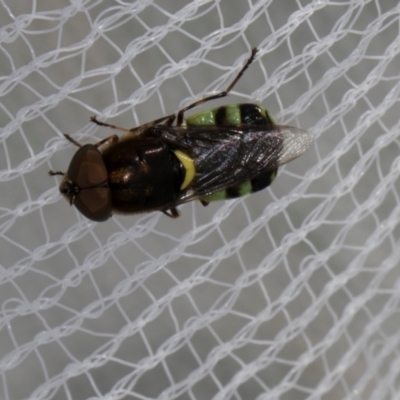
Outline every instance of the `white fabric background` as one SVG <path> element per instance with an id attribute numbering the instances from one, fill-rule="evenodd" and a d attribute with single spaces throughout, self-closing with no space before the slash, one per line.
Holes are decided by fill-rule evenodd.
<path id="1" fill-rule="evenodd" d="M 5 399 L 297 399 L 393 399 L 399 397 L 399 196 L 399 44 L 399 1 L 227 1 L 42 1 L 27 2 L 4 0 L 0 2 L 1 109 L 0 158 L 0 372 L 0 398 Z M 129 128 L 172 112 L 195 99 L 226 87 L 255 45 L 261 53 L 228 99 L 208 105 L 254 101 L 270 109 L 279 123 L 305 128 L 317 137 L 308 153 L 281 169 L 276 182 L 267 190 L 236 201 L 215 203 L 206 208 L 194 203 L 180 207 L 181 219 L 174 221 L 159 213 L 116 217 L 100 225 L 86 220 L 58 194 L 58 179 L 47 176 L 48 169 L 65 170 L 75 150 L 61 135 L 66 132 L 82 143 L 91 143 L 111 133 L 88 123 L 91 115 Z"/>

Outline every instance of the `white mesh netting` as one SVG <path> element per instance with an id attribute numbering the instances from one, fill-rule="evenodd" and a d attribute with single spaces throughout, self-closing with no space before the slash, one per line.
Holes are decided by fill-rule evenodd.
<path id="1" fill-rule="evenodd" d="M 400 397 L 400 179 L 399 103 L 400 81 L 400 8 L 398 0 L 314 0 L 214 1 L 152 0 L 144 1 L 56 0 L 19 1 L 0 0 L 1 44 L 0 246 L 1 252 L 0 399 L 283 399 L 395 399 Z M 196 202 L 180 207 L 181 217 L 175 221 L 160 213 L 112 218 L 104 224 L 91 223 L 65 202 L 58 192 L 59 177 L 48 177 L 48 170 L 65 170 L 76 148 L 61 135 L 66 132 L 82 143 L 93 143 L 111 132 L 88 123 L 91 115 L 129 128 L 173 112 L 194 99 L 227 87 L 255 45 L 261 52 L 229 97 L 216 104 L 255 101 L 267 107 L 280 123 L 301 127 L 317 137 L 309 152 L 280 170 L 277 181 L 268 189 L 240 200 L 210 204 L 206 209 Z"/>

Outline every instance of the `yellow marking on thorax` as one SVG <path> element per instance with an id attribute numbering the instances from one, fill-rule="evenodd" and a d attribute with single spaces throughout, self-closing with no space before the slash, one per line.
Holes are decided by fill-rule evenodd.
<path id="1" fill-rule="evenodd" d="M 192 159 L 186 154 L 179 150 L 175 150 L 174 152 L 178 159 L 180 160 L 183 165 L 185 169 L 185 177 L 183 182 L 180 188 L 182 190 L 186 188 L 192 181 L 195 175 L 195 168 L 193 159 Z"/>

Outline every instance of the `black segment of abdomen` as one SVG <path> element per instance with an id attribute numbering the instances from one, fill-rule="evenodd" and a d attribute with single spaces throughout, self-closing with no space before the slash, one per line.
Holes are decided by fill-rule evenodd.
<path id="1" fill-rule="evenodd" d="M 228 125 L 226 122 L 226 107 L 222 106 L 218 108 L 215 114 L 215 123 L 217 126 L 221 126 Z"/>
<path id="2" fill-rule="evenodd" d="M 261 112 L 260 107 L 254 104 L 249 103 L 245 103 L 239 105 L 241 116 L 241 123 L 245 125 L 261 125 L 266 126 L 271 128 L 274 126 L 273 122 L 266 111 L 264 116 Z"/>
<path id="3" fill-rule="evenodd" d="M 277 167 L 276 169 L 267 172 L 263 174 L 261 174 L 251 180 L 252 192 L 256 192 L 261 190 L 269 186 L 273 181 L 276 177 L 278 169 Z"/>

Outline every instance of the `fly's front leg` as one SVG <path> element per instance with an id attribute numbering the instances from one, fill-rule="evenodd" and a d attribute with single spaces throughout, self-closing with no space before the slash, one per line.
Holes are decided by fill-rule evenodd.
<path id="1" fill-rule="evenodd" d="M 108 137 L 104 139 L 103 139 L 93 145 L 97 146 L 95 147 L 99 147 L 105 143 L 110 142 L 117 142 L 118 140 L 118 136 L 116 135 L 112 135 Z M 64 134 L 65 138 L 72 143 L 78 147 L 82 147 L 82 144 L 81 144 L 74 139 L 69 135 L 68 134 Z"/>
<path id="2" fill-rule="evenodd" d="M 255 56 L 258 50 L 255 46 L 251 52 L 250 56 L 238 74 L 226 90 L 223 91 L 214 95 L 208 96 L 193 103 L 180 110 L 177 114 L 177 126 L 181 126 L 183 122 L 185 112 L 199 105 L 209 101 L 227 96 L 236 84 L 243 74 L 254 60 Z"/>
<path id="3" fill-rule="evenodd" d="M 105 122 L 98 121 L 96 116 L 92 116 L 91 118 L 90 116 L 90 121 L 94 123 L 99 126 L 107 127 L 111 129 L 118 130 L 123 132 L 126 133 L 130 132 L 130 130 L 125 128 L 120 127 L 112 124 L 104 123 Z M 136 128 L 135 128 L 133 129 L 138 129 Z"/>
<path id="4" fill-rule="evenodd" d="M 64 134 L 64 137 L 69 141 L 78 147 L 82 147 L 82 144 L 81 144 L 74 139 L 69 135 L 68 134 Z"/>
<path id="5" fill-rule="evenodd" d="M 90 120 L 97 125 L 110 128 L 111 129 L 118 130 L 125 133 L 133 134 L 137 134 L 139 135 L 145 131 L 149 127 L 163 123 L 170 127 L 176 118 L 176 114 L 171 114 L 144 124 L 137 127 L 131 128 L 129 129 L 118 126 L 100 121 L 94 116 L 91 117 Z"/>
<path id="6" fill-rule="evenodd" d="M 51 170 L 47 173 L 51 176 L 59 175 L 64 176 L 65 174 L 64 172 L 60 171 L 53 171 Z"/>
<path id="7" fill-rule="evenodd" d="M 103 139 L 93 145 L 97 146 L 95 147 L 99 147 L 106 143 L 113 144 L 111 143 L 115 143 L 119 141 L 119 137 L 116 135 L 112 135 L 108 137 L 104 139 Z"/>

